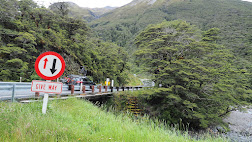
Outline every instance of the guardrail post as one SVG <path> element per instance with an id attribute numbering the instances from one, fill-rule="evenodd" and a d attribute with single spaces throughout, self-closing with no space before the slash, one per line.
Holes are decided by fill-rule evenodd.
<path id="1" fill-rule="evenodd" d="M 107 87 L 109 86 L 105 86 L 105 92 L 107 92 Z"/>
<path id="2" fill-rule="evenodd" d="M 82 81 L 80 84 L 80 91 L 82 91 L 83 85 Z"/>
<path id="3" fill-rule="evenodd" d="M 126 88 L 122 87 L 122 91 L 126 90 L 124 89 Z"/>
<path id="4" fill-rule="evenodd" d="M 14 102 L 15 93 L 16 89 L 16 84 L 13 84 L 12 95 L 12 102 Z"/>
<path id="5" fill-rule="evenodd" d="M 99 89 L 99 93 L 102 94 L 102 91 L 101 93 L 102 86 L 100 84 Z"/>
<path id="6" fill-rule="evenodd" d="M 92 93 L 94 93 L 94 85 L 91 86 L 92 90 Z"/>
<path id="7" fill-rule="evenodd" d="M 71 85 L 71 95 L 74 95 L 74 85 Z"/>
<path id="8" fill-rule="evenodd" d="M 110 87 L 111 91 L 112 93 L 113 91 L 113 87 Z"/>
<path id="9" fill-rule="evenodd" d="M 82 92 L 85 93 L 86 87 L 84 84 L 82 87 Z"/>
<path id="10" fill-rule="evenodd" d="M 39 92 L 35 92 L 35 97 L 39 97 Z"/>
<path id="11" fill-rule="evenodd" d="M 116 87 L 118 93 L 119 90 L 119 87 Z"/>

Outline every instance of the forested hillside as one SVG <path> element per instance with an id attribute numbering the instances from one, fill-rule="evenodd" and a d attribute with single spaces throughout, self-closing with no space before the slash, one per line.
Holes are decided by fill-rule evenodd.
<path id="1" fill-rule="evenodd" d="M 197 26 L 202 30 L 207 30 L 214 27 L 220 29 L 220 39 L 216 42 L 226 45 L 226 47 L 232 50 L 235 55 L 241 57 L 241 59 L 237 60 L 236 64 L 239 64 L 239 68 L 246 68 L 252 65 L 248 62 L 252 60 L 252 46 L 251 48 L 252 40 L 252 3 L 248 2 L 243 2 L 239 0 L 134 0 L 131 3 L 106 14 L 101 18 L 92 22 L 92 28 L 96 31 L 98 35 L 103 37 L 104 40 L 114 42 L 119 45 L 125 47 L 130 51 L 135 51 L 134 39 L 138 33 L 149 25 L 159 23 L 165 20 L 169 21 L 178 19 L 186 21 Z"/>
<path id="2" fill-rule="evenodd" d="M 201 31 L 195 26 L 183 21 L 172 21 L 170 22 L 162 22 L 161 24 L 151 25 L 138 35 L 136 39 L 136 44 L 139 50 L 135 53 L 138 62 L 144 64 L 149 73 L 153 74 L 156 84 L 162 84 L 162 88 L 150 91 L 147 94 L 141 95 L 145 98 L 148 105 L 144 106 L 149 110 L 150 114 L 166 120 L 170 123 L 177 124 L 182 119 L 183 124 L 190 124 L 191 127 L 198 128 L 206 128 L 221 122 L 221 118 L 238 106 L 246 104 L 245 102 L 252 102 L 251 89 L 251 84 L 249 85 L 250 80 L 246 78 L 248 74 L 245 72 L 236 68 L 232 63 L 236 59 L 230 50 L 215 42 L 218 38 L 219 28 L 212 28 L 206 31 Z"/>
<path id="3" fill-rule="evenodd" d="M 165 120 L 171 124 L 183 123 L 185 125 L 190 124 L 190 127 L 197 128 L 206 128 L 210 126 L 220 124 L 223 117 L 233 110 L 252 102 L 252 20 L 252 3 L 235 0 L 133 0 L 130 4 L 114 10 L 106 14 L 101 18 L 90 23 L 97 34 L 107 41 L 111 41 L 125 48 L 131 56 L 132 62 L 136 63 L 136 66 L 132 66 L 132 72 L 137 73 L 148 72 L 157 86 L 161 85 L 163 87 L 148 91 L 142 92 L 142 94 L 138 94 L 138 98 L 142 100 L 142 106 L 146 113 L 152 116 Z"/>
<path id="4" fill-rule="evenodd" d="M 66 61 L 66 69 L 64 75 L 73 74 L 78 74 L 81 66 L 85 66 L 89 75 L 97 82 L 103 81 L 108 77 L 115 80 L 119 84 L 125 84 L 126 79 L 127 63 L 128 56 L 124 49 L 112 43 L 103 41 L 93 36 L 92 31 L 83 20 L 68 17 L 68 9 L 64 9 L 64 6 L 60 9 L 54 11 L 44 8 L 40 8 L 31 0 L 23 0 L 19 1 L 15 0 L 0 0 L 0 60 L 0 81 L 17 81 L 21 76 L 26 81 L 30 81 L 33 79 L 39 79 L 34 69 L 34 64 L 37 57 L 42 53 L 48 51 L 54 51 L 60 53 Z"/>
<path id="5" fill-rule="evenodd" d="M 106 14 L 101 18 L 90 23 L 92 28 L 97 32 L 97 34 L 107 41 L 111 41 L 125 48 L 132 55 L 137 49 L 135 37 L 150 24 L 157 24 L 164 21 L 183 20 L 193 25 L 195 25 L 201 30 L 206 31 L 212 28 L 218 28 L 219 30 L 218 38 L 215 42 L 224 46 L 225 50 L 229 50 L 235 58 L 231 61 L 229 63 L 239 70 L 247 74 L 246 78 L 250 79 L 249 85 L 251 88 L 252 81 L 251 77 L 252 69 L 252 16 L 252 3 L 239 0 L 134 0 L 130 3 L 122 7 L 116 9 Z"/>

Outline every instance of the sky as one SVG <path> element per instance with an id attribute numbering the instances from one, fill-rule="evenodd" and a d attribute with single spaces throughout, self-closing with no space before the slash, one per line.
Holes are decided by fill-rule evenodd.
<path id="1" fill-rule="evenodd" d="M 43 6 L 47 7 L 51 4 L 57 2 L 68 2 L 70 1 L 75 3 L 81 7 L 98 8 L 109 6 L 114 7 L 118 7 L 122 6 L 131 2 L 133 0 L 32 0 L 35 2 L 40 5 L 45 5 Z"/>
<path id="2" fill-rule="evenodd" d="M 114 7 L 119 7 L 129 3 L 134 0 L 33 0 L 40 5 L 45 5 L 43 6 L 47 7 L 51 4 L 55 2 L 62 2 L 62 1 L 66 2 L 70 1 L 75 3 L 81 7 L 98 8 L 109 6 Z M 247 1 L 252 2 L 252 0 L 244 0 L 242 1 Z"/>

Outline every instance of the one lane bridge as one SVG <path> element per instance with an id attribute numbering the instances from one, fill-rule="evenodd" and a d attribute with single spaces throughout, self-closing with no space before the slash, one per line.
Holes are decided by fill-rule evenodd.
<path id="1" fill-rule="evenodd" d="M 80 85 L 76 85 L 69 87 L 69 85 L 64 84 L 62 89 L 62 93 L 60 94 L 49 94 L 50 97 L 56 97 L 64 99 L 64 97 L 68 96 L 69 95 L 82 95 L 78 97 L 84 97 L 82 96 L 89 97 L 93 97 L 103 95 L 109 95 L 113 93 L 113 92 L 124 91 L 126 90 L 131 91 L 142 89 L 147 87 L 140 86 L 130 87 L 110 87 L 98 85 L 92 86 L 87 85 L 83 85 L 82 88 Z M 31 82 L 0 82 L 0 101 L 10 101 L 29 99 L 37 99 L 42 97 L 46 93 L 36 93 L 31 91 Z M 71 90 L 68 89 L 71 88 Z"/>

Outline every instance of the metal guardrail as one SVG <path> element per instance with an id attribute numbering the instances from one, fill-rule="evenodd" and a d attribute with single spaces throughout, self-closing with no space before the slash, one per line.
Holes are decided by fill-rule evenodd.
<path id="1" fill-rule="evenodd" d="M 14 102 L 14 99 L 16 95 L 16 92 L 21 91 L 26 91 L 31 90 L 31 87 L 32 83 L 30 82 L 0 82 L 0 93 L 3 92 L 11 92 L 11 101 Z M 93 90 L 89 85 L 85 85 L 85 90 L 92 91 L 93 95 L 94 93 L 109 92 L 118 91 L 133 90 L 131 91 L 136 90 L 143 88 L 143 86 L 129 87 L 107 87 L 105 90 L 105 87 L 100 87 L 101 88 L 100 90 L 98 86 L 102 86 L 101 85 L 97 85 L 93 87 Z M 68 86 L 70 85 L 64 84 L 63 83 L 62 92 L 63 90 L 66 94 L 67 92 L 65 91 L 70 91 L 71 87 Z M 82 91 L 82 89 L 80 85 L 74 85 L 74 90 L 77 90 Z M 8 94 L 8 98 L 10 97 Z M 32 93 L 31 91 L 30 93 Z M 102 90 L 104 91 L 101 91 Z M 35 92 L 34 93 L 35 95 Z"/>
<path id="2" fill-rule="evenodd" d="M 24 90 L 31 89 L 31 85 L 32 83 L 16 82 L 0 82 L 0 91 L 4 91 L 2 90 L 8 91 L 12 90 L 15 85 L 15 90 Z M 68 90 L 68 88 L 69 86 L 65 84 L 63 84 L 62 90 Z M 77 90 L 80 89 L 80 85 L 74 85 Z"/>
<path id="3" fill-rule="evenodd" d="M 15 94 L 17 89 L 22 90 L 23 90 L 31 88 L 31 83 L 27 83 L 13 82 L 0 82 L 0 89 L 1 91 L 5 90 L 8 91 L 12 90 L 12 95 L 11 99 L 13 103 L 14 101 Z"/>
<path id="4" fill-rule="evenodd" d="M 11 99 L 13 103 L 15 96 L 15 95 L 17 91 L 22 91 L 31 90 L 31 87 L 32 83 L 30 82 L 0 82 L 0 92 L 12 91 Z M 66 91 L 69 90 L 69 85 L 65 84 L 63 84 L 62 91 Z M 74 85 L 75 90 L 79 90 L 81 89 L 80 85 Z"/>
<path id="5" fill-rule="evenodd" d="M 31 88 L 31 83 L 24 83 L 20 82 L 22 83 L 18 82 L 0 82 L 0 90 L 12 90 L 12 89 L 15 84 L 16 89 L 27 89 Z"/>

